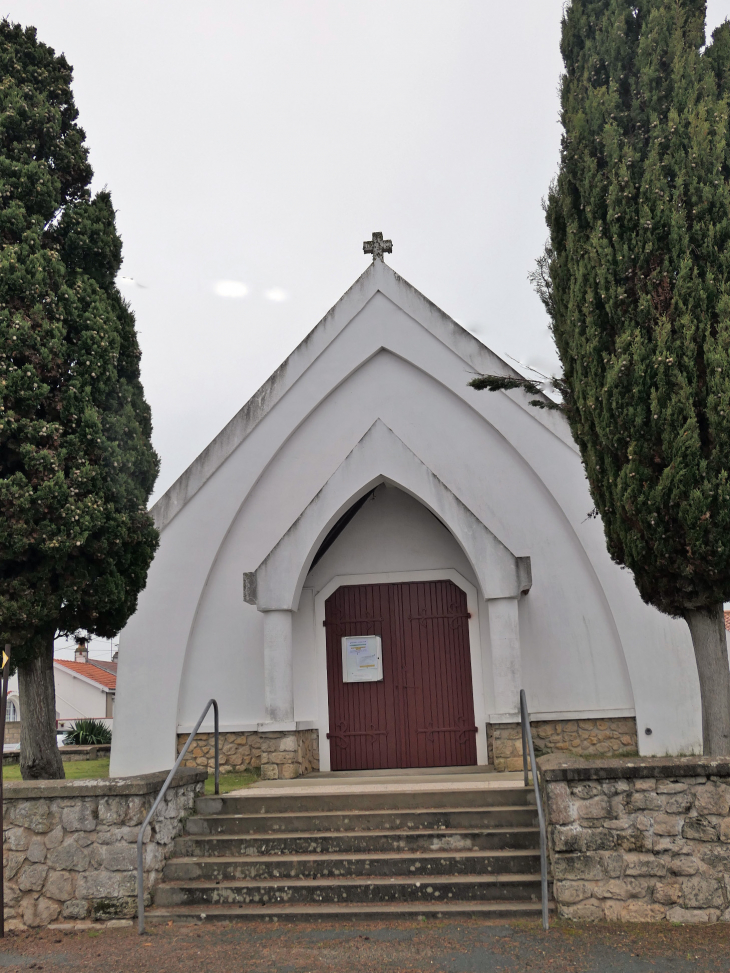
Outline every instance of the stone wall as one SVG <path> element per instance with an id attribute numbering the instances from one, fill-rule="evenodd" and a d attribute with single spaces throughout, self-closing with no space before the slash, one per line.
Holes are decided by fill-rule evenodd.
<path id="1" fill-rule="evenodd" d="M 544 791 L 554 891 L 559 913 L 563 918 L 704 923 L 730 920 L 730 760 L 694 757 L 595 762 L 566 759 L 553 755 L 539 759 Z"/>
<path id="2" fill-rule="evenodd" d="M 4 744 L 20 744 L 21 721 L 6 721 L 5 727 Z"/>
<path id="3" fill-rule="evenodd" d="M 139 829 L 167 776 L 165 772 L 132 778 L 78 781 L 5 782 L 4 789 L 3 851 L 5 875 L 5 913 L 7 930 L 38 927 L 61 921 L 128 918 L 136 914 L 136 845 Z M 205 772 L 186 770 L 179 772 L 146 832 L 144 848 L 145 885 L 148 894 L 156 883 L 174 838 L 180 833 L 184 819 L 193 811 L 195 798 L 203 792 Z"/>
<path id="4" fill-rule="evenodd" d="M 636 721 L 634 717 L 600 719 L 536 721 L 531 721 L 531 726 L 536 757 L 551 753 L 559 753 L 581 755 L 637 754 L 637 734 Z M 518 771 L 522 769 L 522 754 L 521 723 L 487 724 L 487 733 L 489 760 L 497 771 Z"/>
<path id="5" fill-rule="evenodd" d="M 313 729 L 292 731 L 221 733 L 219 741 L 220 751 L 219 756 L 221 773 L 243 771 L 247 769 L 260 769 L 262 779 L 291 779 L 319 769 L 318 731 Z M 214 769 L 214 733 L 197 733 L 182 766 L 204 768 L 212 773 Z M 181 752 L 187 738 L 187 734 L 178 734 L 178 753 Z"/>

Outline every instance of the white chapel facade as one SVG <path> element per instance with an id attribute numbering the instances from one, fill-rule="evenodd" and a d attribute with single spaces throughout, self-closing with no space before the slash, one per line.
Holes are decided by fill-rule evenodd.
<path id="1" fill-rule="evenodd" d="M 592 505 L 577 448 L 560 413 L 532 408 L 523 392 L 477 392 L 467 382 L 479 373 L 514 374 L 510 367 L 385 264 L 381 235 L 373 235 L 371 266 L 151 510 L 162 538 L 137 609 L 121 636 L 111 773 L 122 776 L 170 768 L 181 736 L 190 732 L 210 697 L 218 699 L 229 767 L 261 762 L 265 777 L 291 777 L 318 766 L 323 770 L 510 763 L 509 741 L 517 735 L 519 689 L 525 688 L 540 747 L 611 752 L 637 747 L 642 754 L 701 751 L 699 688 L 688 628 L 642 603 L 629 573 L 610 562 L 600 522 L 586 516 Z"/>

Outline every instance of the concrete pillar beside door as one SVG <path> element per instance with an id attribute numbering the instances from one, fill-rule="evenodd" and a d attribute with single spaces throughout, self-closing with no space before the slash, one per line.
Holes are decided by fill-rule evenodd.
<path id="1" fill-rule="evenodd" d="M 520 643 L 518 609 L 518 597 L 491 599 L 487 600 L 492 661 L 493 687 L 496 713 L 503 715 L 519 713 L 519 693 L 522 686 L 522 677 Z"/>
<path id="2" fill-rule="evenodd" d="M 287 610 L 272 610 L 264 612 L 265 709 L 267 722 L 276 723 L 287 723 L 294 721 L 293 674 L 292 611 Z"/>

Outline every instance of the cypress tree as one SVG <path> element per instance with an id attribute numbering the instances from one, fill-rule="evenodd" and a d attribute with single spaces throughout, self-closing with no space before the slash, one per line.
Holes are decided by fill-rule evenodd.
<path id="1" fill-rule="evenodd" d="M 596 510 L 601 515 L 610 556 L 631 570 L 642 598 L 670 616 L 686 618 L 692 637 L 701 687 L 704 752 L 730 754 L 730 677 L 722 605 L 730 596 L 730 25 L 724 22 L 705 47 L 706 0 L 574 0 L 564 13 L 561 46 L 565 68 L 561 90 L 563 132 L 560 167 L 545 204 L 550 238 L 533 279 L 547 309 L 564 374 L 554 383 L 563 396 L 562 408 L 579 447 Z M 481 389 L 521 387 L 534 394 L 542 383 L 486 375 L 472 384 Z"/>
<path id="2" fill-rule="evenodd" d="M 109 192 L 90 193 L 92 172 L 71 89 L 72 71 L 65 58 L 37 40 L 35 31 L 3 20 L 0 24 L 0 376 L 3 403 L 0 424 L 0 641 L 11 643 L 13 666 L 18 668 L 21 706 L 21 768 L 24 779 L 64 777 L 55 737 L 54 636 L 83 629 L 106 638 L 116 634 L 134 610 L 159 538 L 145 507 L 159 468 L 150 440 L 152 423 L 139 378 L 139 352 L 133 315 L 114 284 L 121 262 L 121 247 Z"/>

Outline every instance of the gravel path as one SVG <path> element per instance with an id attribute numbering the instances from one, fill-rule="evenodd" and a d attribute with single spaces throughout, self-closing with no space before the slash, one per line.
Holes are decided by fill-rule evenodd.
<path id="1" fill-rule="evenodd" d="M 95 929 L 69 933 L 50 930 L 12 935 L 0 944 L 0 970 L 90 973 L 234 973 L 383 973 L 510 973 L 514 971 L 565 973 L 726 973 L 730 970 L 730 923 L 703 926 L 572 924 L 556 922 L 546 935 L 535 920 L 496 924 L 473 920 L 456 923 L 444 921 L 287 924 L 255 923 L 153 926 L 143 938 L 132 929 Z"/>

